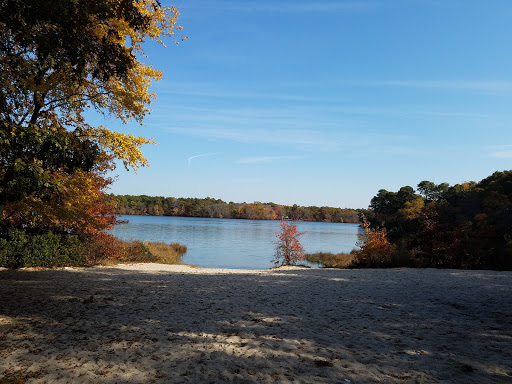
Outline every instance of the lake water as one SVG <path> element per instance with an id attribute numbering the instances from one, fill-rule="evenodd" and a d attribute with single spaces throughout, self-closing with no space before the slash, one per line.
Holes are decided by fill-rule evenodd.
<path id="1" fill-rule="evenodd" d="M 122 215 L 118 219 L 129 220 L 129 224 L 118 224 L 109 232 L 122 240 L 139 240 L 172 243 L 176 242 L 187 246 L 188 249 L 182 260 L 184 263 L 209 268 L 264 269 L 272 267 L 275 249 L 276 233 L 280 231 L 279 221 L 266 221 L 155 216 L 144 216 Z M 358 224 L 323 223 L 313 222 L 297 222 L 297 229 L 301 232 L 308 232 L 299 238 L 307 253 L 322 252 L 349 252 L 356 247 L 357 235 L 361 230 Z"/>

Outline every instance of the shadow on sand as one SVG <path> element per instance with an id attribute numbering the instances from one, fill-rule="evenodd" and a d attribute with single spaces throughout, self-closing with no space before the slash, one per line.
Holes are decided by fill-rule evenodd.
<path id="1" fill-rule="evenodd" d="M 72 382 L 127 383 L 153 382 L 326 383 L 415 383 L 505 383 L 512 381 L 512 272 L 392 269 L 386 270 L 298 270 L 257 273 L 181 273 L 165 271 L 146 272 L 116 268 L 91 268 L 78 270 L 0 271 L 0 381 L 24 376 L 28 382 Z"/>

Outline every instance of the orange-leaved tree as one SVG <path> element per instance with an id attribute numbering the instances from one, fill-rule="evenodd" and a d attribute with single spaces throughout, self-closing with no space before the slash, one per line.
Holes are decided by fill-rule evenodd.
<path id="1" fill-rule="evenodd" d="M 361 215 L 362 225 L 364 229 L 364 233 L 359 235 L 358 245 L 360 248 L 356 253 L 356 261 L 368 267 L 375 267 L 386 266 L 391 260 L 391 256 L 392 246 L 389 242 L 385 230 L 378 230 L 370 228 L 370 224 L 363 213 Z"/>
<path id="2" fill-rule="evenodd" d="M 295 224 L 281 220 L 280 225 L 281 231 L 276 234 L 277 238 L 274 263 L 277 265 L 295 265 L 300 261 L 305 260 L 305 251 L 298 238 L 307 232 L 297 232 L 297 228 Z"/>

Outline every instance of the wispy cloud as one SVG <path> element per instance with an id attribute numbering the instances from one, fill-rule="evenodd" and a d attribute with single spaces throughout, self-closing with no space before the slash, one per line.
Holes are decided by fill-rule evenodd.
<path id="1" fill-rule="evenodd" d="M 261 157 L 252 157 L 239 159 L 236 163 L 241 164 L 252 164 L 271 163 L 275 162 L 296 159 L 300 157 L 298 156 L 263 156 Z"/>
<path id="2" fill-rule="evenodd" d="M 192 160 L 196 158 L 211 156 L 219 154 L 217 153 L 207 153 L 209 154 L 205 154 L 195 155 L 188 158 L 188 166 L 189 168 L 191 164 L 191 160 Z"/>
<path id="3" fill-rule="evenodd" d="M 502 159 L 507 159 L 512 158 L 512 145 L 502 145 L 504 146 L 500 146 L 492 147 L 490 148 L 491 152 L 489 156 Z"/>
<path id="4" fill-rule="evenodd" d="M 208 128 L 173 127 L 167 130 L 180 134 L 199 137 L 203 139 L 225 142 L 237 142 L 247 144 L 255 144 L 270 151 L 278 149 L 287 152 L 291 150 L 300 151 L 305 154 L 335 152 L 342 153 L 346 156 L 365 156 L 379 154 L 389 154 L 403 156 L 418 154 L 417 141 L 415 136 L 396 134 L 388 134 L 368 131 L 364 132 L 325 132 L 313 130 L 296 130 L 290 129 L 286 130 L 264 129 Z M 243 158 L 235 162 L 241 164 L 253 164 L 277 161 L 286 161 L 297 156 L 264 156 Z"/>
<path id="5" fill-rule="evenodd" d="M 212 108 L 187 105 L 175 105 L 171 115 L 168 111 L 160 110 L 152 115 L 156 120 L 150 124 L 154 127 L 180 134 L 193 134 L 197 136 L 232 139 L 237 141 L 252 142 L 266 141 L 279 143 L 318 144 L 331 148 L 332 135 L 337 132 L 346 133 L 381 129 L 382 126 L 391 122 L 396 125 L 406 120 L 409 125 L 411 119 L 423 119 L 427 117 L 437 117 L 451 125 L 460 120 L 484 120 L 489 123 L 511 124 L 512 114 L 495 113 L 473 108 L 451 108 L 447 106 L 403 104 L 399 105 L 383 106 L 345 105 L 341 104 L 337 105 L 272 107 Z M 169 128 L 169 121 L 173 126 Z"/>

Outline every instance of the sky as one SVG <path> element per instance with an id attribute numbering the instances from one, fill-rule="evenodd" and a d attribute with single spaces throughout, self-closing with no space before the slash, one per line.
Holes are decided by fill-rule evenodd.
<path id="1" fill-rule="evenodd" d="M 478 181 L 497 171 L 512 169 L 512 1 L 508 0 L 430 0 L 321 0 L 317 1 L 251 0 L 180 0 L 170 3 L 163 0 L 164 4 L 175 4 L 181 13 L 179 24 L 189 39 L 178 45 L 169 42 L 165 48 L 153 43 L 146 44 L 147 62 L 164 71 L 164 78 L 150 88 L 157 96 L 142 127 L 135 123 L 122 124 L 109 118 L 102 123 L 115 130 L 153 138 L 159 145 L 142 147 L 151 166 L 135 172 L 125 172 L 122 166 L 116 170 L 117 179 L 110 192 L 117 194 L 210 198 L 236 202 L 271 202 L 290 205 L 366 208 L 380 189 L 395 191 L 406 184 L 414 187 L 423 180 L 455 184 L 467 181 Z"/>

